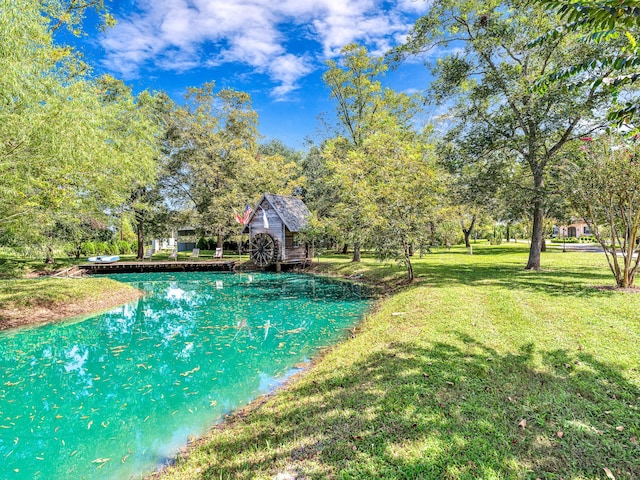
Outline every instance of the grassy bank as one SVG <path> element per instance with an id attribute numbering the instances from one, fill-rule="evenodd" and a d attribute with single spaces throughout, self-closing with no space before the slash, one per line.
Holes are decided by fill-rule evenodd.
<path id="1" fill-rule="evenodd" d="M 139 292 L 130 286 L 105 278 L 84 278 L 80 279 L 60 278 L 39 278 L 37 279 L 5 279 L 0 282 L 0 330 L 19 326 L 39 324 L 106 309 L 127 302 L 138 296 Z"/>
<path id="2" fill-rule="evenodd" d="M 593 288 L 613 283 L 601 254 L 551 252 L 543 255 L 544 272 L 525 272 L 526 246 L 475 247 L 473 257 L 461 249 L 437 252 L 414 261 L 419 282 L 387 298 L 363 323 L 358 334 L 324 356 L 311 371 L 246 416 L 238 416 L 218 429 L 164 474 L 168 478 L 269 478 L 282 473 L 281 478 L 608 478 L 640 478 L 640 315 L 640 295 Z M 360 266 L 336 257 L 322 260 L 322 270 L 394 282 L 404 276 L 401 267 L 380 265 L 369 259 Z"/>
<path id="3" fill-rule="evenodd" d="M 105 278 L 91 278 L 79 279 L 55 278 L 3 280 L 0 284 L 0 303 L 3 307 L 20 308 L 37 307 L 71 303 L 87 299 L 95 299 L 101 296 L 114 295 L 123 290 L 133 290 L 131 286 Z"/>

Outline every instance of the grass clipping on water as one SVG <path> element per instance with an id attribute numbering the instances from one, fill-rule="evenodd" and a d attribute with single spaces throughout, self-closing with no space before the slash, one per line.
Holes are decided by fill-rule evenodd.
<path id="1" fill-rule="evenodd" d="M 328 352 L 311 371 L 257 409 L 217 429 L 162 474 L 168 478 L 308 478 L 640 478 L 640 372 L 640 320 L 640 295 L 601 290 L 595 287 L 613 283 L 602 256 L 597 254 L 549 252 L 543 256 L 543 272 L 525 271 L 527 248 L 515 246 L 489 247 L 476 247 L 471 257 L 463 249 L 437 252 L 414 261 L 420 281 L 384 301 L 363 323 L 357 335 Z M 376 277 L 376 262 L 365 262 L 362 275 Z M 344 267 L 334 257 L 335 271 Z"/>

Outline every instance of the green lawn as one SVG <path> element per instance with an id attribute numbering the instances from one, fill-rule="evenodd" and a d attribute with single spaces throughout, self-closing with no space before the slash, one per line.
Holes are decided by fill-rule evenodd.
<path id="1" fill-rule="evenodd" d="M 543 254 L 543 272 L 523 271 L 527 256 L 527 245 L 477 246 L 472 257 L 462 249 L 441 250 L 414 261 L 419 281 L 380 302 L 353 337 L 324 355 L 310 371 L 247 416 L 238 416 L 214 432 L 166 473 L 167 478 L 270 478 L 282 472 L 282 478 L 517 478 L 576 479 L 607 478 L 607 470 L 618 479 L 640 478 L 640 295 L 600 290 L 593 286 L 614 284 L 603 255 L 555 251 Z M 396 265 L 380 265 L 368 258 L 362 265 L 351 264 L 343 257 L 322 258 L 322 270 L 394 283 L 405 275 Z"/>
<path id="2" fill-rule="evenodd" d="M 133 290 L 131 286 L 106 278 L 91 277 L 80 279 L 58 278 L 23 279 L 0 280 L 0 306 L 8 308 L 18 308 L 46 306 L 57 304 L 67 304 L 75 302 L 95 299 L 109 295 L 116 295 L 124 291 Z"/>
<path id="3" fill-rule="evenodd" d="M 133 290 L 131 286 L 105 278 L 89 277 L 80 279 L 68 278 L 36 277 L 40 275 L 47 275 L 86 262 L 86 258 L 82 259 L 56 258 L 53 265 L 45 265 L 41 259 L 24 259 L 13 257 L 0 257 L 0 309 L 14 309 L 25 310 L 29 315 L 32 308 L 63 306 L 80 302 L 90 302 L 100 300 L 107 296 L 115 297 L 128 294 Z M 2 328 L 2 323 L 6 320 L 0 313 L 0 331 Z M 22 278 L 27 274 L 34 275 L 34 278 Z"/>

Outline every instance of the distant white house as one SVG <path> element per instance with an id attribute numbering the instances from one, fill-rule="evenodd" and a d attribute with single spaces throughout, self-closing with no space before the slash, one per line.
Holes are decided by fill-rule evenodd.
<path id="1" fill-rule="evenodd" d="M 563 237 L 568 238 L 578 238 L 592 235 L 591 234 L 591 231 L 587 223 L 582 220 L 577 220 L 573 219 L 571 224 L 567 225 L 558 225 L 553 227 L 553 236 L 561 238 Z"/>

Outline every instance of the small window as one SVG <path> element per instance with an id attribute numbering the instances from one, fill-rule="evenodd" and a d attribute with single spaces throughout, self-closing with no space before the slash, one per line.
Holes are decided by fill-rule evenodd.
<path id="1" fill-rule="evenodd" d="M 584 226 L 583 229 L 583 234 L 589 235 L 591 233 L 590 230 L 589 226 Z"/>
<path id="2" fill-rule="evenodd" d="M 293 234 L 292 244 L 293 248 L 297 248 L 297 247 L 301 246 L 301 243 L 299 235 Z"/>

